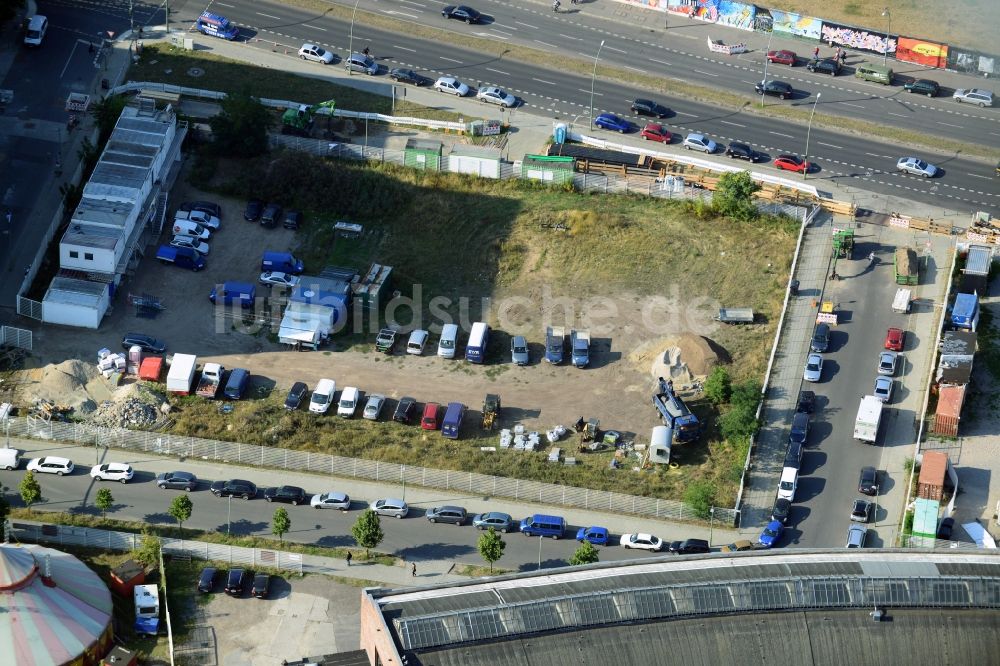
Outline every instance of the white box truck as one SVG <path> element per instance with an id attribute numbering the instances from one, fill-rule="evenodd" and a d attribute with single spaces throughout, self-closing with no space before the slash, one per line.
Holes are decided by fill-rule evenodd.
<path id="1" fill-rule="evenodd" d="M 899 288 L 896 292 L 892 305 L 892 310 L 897 313 L 904 314 L 908 313 L 910 311 L 911 303 L 911 290 L 903 288 Z"/>
<path id="2" fill-rule="evenodd" d="M 173 356 L 167 376 L 167 392 L 183 395 L 187 395 L 191 393 L 193 383 L 197 365 L 197 356 L 192 354 L 182 354 L 178 353 Z"/>
<path id="3" fill-rule="evenodd" d="M 862 397 L 859 407 L 858 413 L 856 419 L 854 433 L 854 438 L 866 442 L 874 444 L 876 440 L 877 435 L 884 403 L 876 397 L 871 395 Z"/>

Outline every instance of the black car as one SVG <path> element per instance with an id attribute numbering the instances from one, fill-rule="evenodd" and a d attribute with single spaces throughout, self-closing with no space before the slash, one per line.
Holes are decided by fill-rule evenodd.
<path id="1" fill-rule="evenodd" d="M 244 569 L 239 568 L 228 571 L 227 581 L 224 589 L 227 594 L 238 597 L 243 595 L 249 573 Z"/>
<path id="2" fill-rule="evenodd" d="M 151 336 L 145 334 L 134 332 L 129 332 L 124 335 L 122 339 L 122 347 L 127 350 L 134 346 L 139 346 L 143 352 L 161 354 L 165 352 L 166 348 L 165 343 Z"/>
<path id="3" fill-rule="evenodd" d="M 813 337 L 810 342 L 810 351 L 818 353 L 823 353 L 827 351 L 829 346 L 830 330 L 830 325 L 826 323 L 820 323 L 815 326 Z"/>
<path id="4" fill-rule="evenodd" d="M 799 469 L 800 467 L 803 450 L 803 446 L 801 442 L 790 441 L 786 450 L 786 454 L 783 466 L 785 468 L 792 468 Z"/>
<path id="5" fill-rule="evenodd" d="M 393 420 L 401 423 L 408 424 L 412 422 L 415 412 L 416 402 L 414 398 L 410 397 L 404 397 L 399 400 L 393 416 Z"/>
<path id="6" fill-rule="evenodd" d="M 247 204 L 244 213 L 244 219 L 248 221 L 255 222 L 259 219 L 264 206 L 263 202 L 257 199 L 250 199 Z"/>
<path id="7" fill-rule="evenodd" d="M 707 553 L 711 551 L 708 542 L 702 539 L 688 539 L 681 541 L 674 541 L 669 544 L 668 549 L 669 553 L 684 554 Z"/>
<path id="8" fill-rule="evenodd" d="M 274 227 L 279 219 L 281 218 L 283 210 L 281 204 L 269 203 L 264 209 L 260 216 L 260 225 L 266 227 Z"/>
<path id="9" fill-rule="evenodd" d="M 210 489 L 212 493 L 218 497 L 225 497 L 236 496 L 246 500 L 250 499 L 256 496 L 257 492 L 257 487 L 252 482 L 238 479 L 233 479 L 228 481 L 217 481 L 212 483 Z"/>
<path id="10" fill-rule="evenodd" d="M 771 519 L 786 524 L 791 510 L 791 501 L 785 498 L 777 498 L 773 506 L 771 514 Z"/>
<path id="11" fill-rule="evenodd" d="M 442 506 L 430 509 L 425 514 L 430 523 L 450 523 L 461 526 L 466 522 L 467 516 L 466 508 L 455 506 Z"/>
<path id="12" fill-rule="evenodd" d="M 217 570 L 213 567 L 206 567 L 201 572 L 197 586 L 197 590 L 202 593 L 210 593 L 214 590 L 214 586 Z"/>
<path id="13" fill-rule="evenodd" d="M 197 479 L 195 475 L 188 472 L 178 471 L 161 473 L 156 478 L 157 485 L 161 489 L 181 489 L 190 492 L 196 488 L 197 484 Z"/>
<path id="14" fill-rule="evenodd" d="M 195 211 L 199 211 L 217 218 L 221 221 L 222 217 L 222 210 L 220 205 L 216 203 L 207 201 L 192 201 L 183 203 L 179 206 L 178 210 L 186 212 Z"/>
<path id="15" fill-rule="evenodd" d="M 937 531 L 937 538 L 943 540 L 951 540 L 954 524 L 954 518 L 950 517 L 942 519 Z"/>
<path id="16" fill-rule="evenodd" d="M 654 117 L 660 119 L 665 118 L 670 114 L 670 110 L 654 101 L 646 99 L 635 99 L 632 103 L 630 108 L 632 112 L 640 116 L 645 116 Z"/>
<path id="17" fill-rule="evenodd" d="M 253 596 L 259 599 L 263 599 L 267 597 L 269 589 L 270 575 L 263 573 L 257 573 L 253 579 L 253 583 L 251 592 Z"/>
<path id="18" fill-rule="evenodd" d="M 816 398 L 815 392 L 808 390 L 804 390 L 800 392 L 798 401 L 796 411 L 800 413 L 811 413 L 814 411 Z"/>
<path id="19" fill-rule="evenodd" d="M 468 24 L 479 23 L 481 20 L 481 14 L 476 10 L 470 7 L 461 5 L 457 6 L 447 6 L 442 9 L 442 15 L 444 18 L 461 20 Z"/>
<path id="20" fill-rule="evenodd" d="M 301 227 L 303 217 L 301 212 L 293 210 L 289 210 L 285 214 L 283 222 L 284 229 L 297 230 Z"/>
<path id="21" fill-rule="evenodd" d="M 877 472 L 874 467 L 863 467 L 860 473 L 858 491 L 863 494 L 871 496 L 877 495 L 879 487 Z"/>
<path id="22" fill-rule="evenodd" d="M 304 490 L 298 486 L 284 486 L 267 488 L 263 492 L 264 499 L 269 502 L 282 502 L 294 505 L 305 503 L 307 498 Z"/>
<path id="23" fill-rule="evenodd" d="M 870 519 L 872 503 L 863 499 L 855 499 L 853 502 L 850 517 L 851 521 L 858 522 L 867 523 Z"/>
<path id="24" fill-rule="evenodd" d="M 809 414 L 804 412 L 796 412 L 793 416 L 789 438 L 790 441 L 802 445 L 806 443 L 808 437 L 809 423 Z"/>
<path id="25" fill-rule="evenodd" d="M 790 84 L 782 81 L 773 80 L 771 81 L 763 81 L 755 85 L 755 90 L 758 95 L 763 95 L 776 96 L 783 100 L 792 96 L 794 92 Z"/>
<path id="26" fill-rule="evenodd" d="M 392 68 L 389 73 L 391 79 L 397 82 L 410 84 L 416 86 L 422 86 L 427 85 L 432 81 L 427 77 L 423 76 L 410 69 L 400 68 Z"/>
<path id="27" fill-rule="evenodd" d="M 725 154 L 734 159 L 744 159 L 752 163 L 757 162 L 760 156 L 752 147 L 747 144 L 740 142 L 731 142 L 727 147 Z"/>
<path id="28" fill-rule="evenodd" d="M 290 389 L 284 402 L 285 409 L 294 411 L 298 409 L 308 390 L 307 385 L 303 382 L 295 382 Z"/>
<path id="29" fill-rule="evenodd" d="M 835 76 L 840 73 L 841 65 L 838 60 L 830 58 L 826 58 L 824 59 L 812 59 L 806 66 L 809 71 L 828 74 L 832 76 Z"/>
<path id="30" fill-rule="evenodd" d="M 940 91 L 940 87 L 938 83 L 932 80 L 924 79 L 914 79 L 904 84 L 903 88 L 909 93 L 914 93 L 923 94 L 929 97 L 936 97 Z"/>

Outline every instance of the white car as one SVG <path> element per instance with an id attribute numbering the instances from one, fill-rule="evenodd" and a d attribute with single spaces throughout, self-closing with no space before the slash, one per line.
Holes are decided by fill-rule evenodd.
<path id="1" fill-rule="evenodd" d="M 466 96 L 470 90 L 469 86 L 461 82 L 457 79 L 453 77 L 441 77 L 433 84 L 435 89 L 441 92 L 453 94 L 460 97 Z"/>
<path id="2" fill-rule="evenodd" d="M 686 136 L 682 144 L 685 149 L 698 151 L 710 154 L 714 153 L 717 148 L 717 143 L 701 134 L 691 133 Z"/>
<path id="3" fill-rule="evenodd" d="M 40 473 L 51 473 L 61 476 L 72 473 L 74 469 L 74 465 L 72 461 L 66 458 L 51 456 L 40 458 L 36 458 L 29 461 L 26 468 L 27 470 Z"/>
<path id="4" fill-rule="evenodd" d="M 385 397 L 380 394 L 370 394 L 367 400 L 363 413 L 363 418 L 369 420 L 377 420 L 385 403 Z"/>
<path id="5" fill-rule="evenodd" d="M 663 546 L 662 541 L 657 537 L 650 534 L 640 533 L 623 534 L 620 539 L 620 545 L 626 549 L 642 549 L 652 551 L 660 551 Z"/>
<path id="6" fill-rule="evenodd" d="M 516 98 L 499 87 L 480 87 L 475 98 L 485 102 L 495 104 L 505 108 L 511 107 L 516 105 Z"/>
<path id="7" fill-rule="evenodd" d="M 298 52 L 299 57 L 303 59 L 322 63 L 323 64 L 332 64 L 334 57 L 332 53 L 317 45 L 307 43 L 302 45 Z"/>
<path id="8" fill-rule="evenodd" d="M 118 481 L 123 484 L 129 481 L 133 478 L 134 472 L 130 465 L 122 463 L 109 463 L 98 466 L 91 467 L 90 476 L 97 481 Z"/>
<path id="9" fill-rule="evenodd" d="M 915 157 L 903 157 L 898 160 L 896 167 L 898 171 L 915 175 L 926 177 L 934 177 L 938 171 L 937 167 Z"/>
<path id="10" fill-rule="evenodd" d="M 316 509 L 337 509 L 345 512 L 349 510 L 351 503 L 350 497 L 344 493 L 332 491 L 321 494 L 318 494 L 313 496 L 310 502 L 311 506 Z"/>
<path id="11" fill-rule="evenodd" d="M 401 519 L 407 516 L 409 508 L 404 500 L 392 498 L 385 498 L 374 501 L 370 504 L 370 508 L 377 514 L 381 516 L 393 517 Z"/>
<path id="12" fill-rule="evenodd" d="M 891 376 L 895 375 L 898 355 L 896 352 L 887 351 L 879 353 L 878 366 L 878 375 Z"/>
<path id="13" fill-rule="evenodd" d="M 193 249 L 203 255 L 209 254 L 210 246 L 206 243 L 190 236 L 182 235 L 175 235 L 168 245 L 179 248 L 188 248 Z"/>
<path id="14" fill-rule="evenodd" d="M 822 373 L 823 359 L 821 355 L 813 353 L 808 356 L 804 371 L 803 378 L 805 381 L 816 382 L 820 381 Z"/>
<path id="15" fill-rule="evenodd" d="M 409 354 L 418 355 L 422 355 L 428 336 L 428 331 L 421 329 L 416 329 L 410 334 L 405 351 Z"/>
<path id="16" fill-rule="evenodd" d="M 891 400 L 894 385 L 894 381 L 889 377 L 881 376 L 876 378 L 872 395 L 884 403 L 889 403 Z"/>
<path id="17" fill-rule="evenodd" d="M 178 211 L 174 218 L 186 219 L 201 225 L 213 231 L 217 231 L 221 227 L 221 222 L 219 218 L 204 211 L 199 209 L 194 209 L 187 211 Z"/>
<path id="18" fill-rule="evenodd" d="M 298 285 L 300 278 L 298 276 L 282 272 L 272 271 L 260 273 L 259 282 L 263 284 L 277 285 L 292 288 Z"/>
<path id="19" fill-rule="evenodd" d="M 953 98 L 958 102 L 964 102 L 978 104 L 980 107 L 993 106 L 993 92 L 988 90 L 972 88 L 974 89 L 957 89 L 953 94 Z"/>

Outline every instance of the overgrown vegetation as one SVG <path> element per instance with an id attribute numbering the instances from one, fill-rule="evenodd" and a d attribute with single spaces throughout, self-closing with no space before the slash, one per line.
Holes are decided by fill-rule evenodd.
<path id="1" fill-rule="evenodd" d="M 714 192 L 712 202 L 715 209 L 718 213 L 743 222 L 750 222 L 757 219 L 761 215 L 754 201 L 754 194 L 761 190 L 761 185 L 754 181 L 749 171 L 727 172 L 720 177 L 717 188 Z"/>
<path id="2" fill-rule="evenodd" d="M 268 131 L 273 124 L 273 117 L 267 108 L 260 103 L 259 99 L 251 95 L 248 88 L 232 93 L 220 102 L 220 112 L 208 120 L 213 132 L 213 148 L 215 153 L 240 158 L 249 158 L 264 154 L 268 148 Z"/>

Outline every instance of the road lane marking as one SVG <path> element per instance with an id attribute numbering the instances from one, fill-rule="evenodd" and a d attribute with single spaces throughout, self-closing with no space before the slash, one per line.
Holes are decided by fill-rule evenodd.
<path id="1" fill-rule="evenodd" d="M 493 23 L 492 25 L 491 23 L 491 28 L 496 27 L 498 27 L 514 31 L 518 30 L 515 27 L 497 23 Z"/>
<path id="2" fill-rule="evenodd" d="M 695 69 L 694 72 L 697 73 L 707 76 L 718 77 L 719 75 L 720 74 L 706 72 L 699 70 Z"/>
<path id="3" fill-rule="evenodd" d="M 415 53 L 417 52 L 417 50 L 412 48 L 404 47 L 397 45 L 393 45 L 394 50 L 395 49 L 407 51 Z"/>
<path id="4" fill-rule="evenodd" d="M 786 138 L 792 139 L 794 137 L 790 135 L 772 131 L 768 132 L 773 135 L 780 136 Z"/>
<path id="5" fill-rule="evenodd" d="M 544 80 L 534 78 L 531 80 L 541 83 L 549 85 L 556 85 L 555 83 Z"/>
<path id="6" fill-rule="evenodd" d="M 582 38 L 568 35 L 562 33 L 558 33 L 559 36 L 564 38 L 566 39 L 580 41 L 581 39 Z"/>
<path id="7" fill-rule="evenodd" d="M 307 27 L 312 29 L 322 31 L 326 33 L 327 29 L 320 27 L 308 24 L 303 24 Z"/>
<path id="8" fill-rule="evenodd" d="M 90 47 L 91 43 L 78 38 L 76 42 L 74 43 L 73 48 L 67 59 L 63 69 L 60 74 L 60 79 L 64 76 L 67 69 L 78 45 L 82 43 L 87 43 Z"/>
<path id="9" fill-rule="evenodd" d="M 968 176 L 985 179 L 988 180 L 992 180 L 992 178 L 986 176 L 980 175 L 982 174 L 967 173 Z"/>
<path id="10" fill-rule="evenodd" d="M 538 29 L 538 26 L 532 25 L 518 21 L 514 22 L 522 26 L 534 29 Z"/>
<path id="11" fill-rule="evenodd" d="M 652 62 L 653 62 L 667 66 L 670 66 L 670 63 L 666 61 L 659 60 L 652 58 L 648 59 Z"/>
<path id="12" fill-rule="evenodd" d="M 817 142 L 819 146 L 820 145 L 836 149 L 843 149 L 842 147 L 835 145 L 822 142 Z"/>
<path id="13" fill-rule="evenodd" d="M 492 34 L 488 33 L 474 33 L 481 36 L 485 36 L 497 38 L 506 40 L 511 38 L 514 35 L 500 31 L 497 31 L 493 30 Z"/>
<path id="14" fill-rule="evenodd" d="M 384 13 L 391 15 L 397 15 L 402 16 L 416 20 L 420 17 L 416 16 L 418 15 L 408 14 L 404 12 L 389 10 L 384 10 Z"/>
<path id="15" fill-rule="evenodd" d="M 627 54 L 627 51 L 615 48 L 610 46 L 608 46 L 604 47 L 608 50 L 617 52 L 623 54 Z"/>
<path id="16" fill-rule="evenodd" d="M 745 125 L 729 121 L 722 120 L 721 123 L 737 127 L 743 128 L 747 127 Z"/>
<path id="17" fill-rule="evenodd" d="M 862 105 L 854 104 L 846 102 L 841 102 L 841 104 L 857 108 L 865 109 L 863 108 L 866 108 Z"/>
<path id="18" fill-rule="evenodd" d="M 283 20 L 279 17 L 271 15 L 258 12 L 255 12 L 257 15 L 276 20 Z"/>
<path id="19" fill-rule="evenodd" d="M 216 2 L 215 4 L 226 7 L 232 8 L 236 7 L 233 5 L 220 2 Z"/>
<path id="20" fill-rule="evenodd" d="M 532 40 L 536 43 L 550 48 L 555 50 L 557 47 L 551 44 L 537 40 Z"/>
<path id="21" fill-rule="evenodd" d="M 962 126 L 954 124 L 942 122 L 943 121 L 937 121 L 937 124 L 941 124 L 949 127 L 958 128 L 962 128 Z"/>
<path id="22" fill-rule="evenodd" d="M 904 114 L 900 114 L 889 112 L 887 112 L 888 114 L 893 116 L 905 118 L 909 118 L 910 116 Z"/>
<path id="23" fill-rule="evenodd" d="M 646 72 L 646 70 L 645 70 L 631 66 L 625 65 L 624 68 L 633 71 L 637 72 L 641 74 Z"/>
<path id="24" fill-rule="evenodd" d="M 587 93 L 585 94 L 590 94 L 591 92 L 590 90 L 580 89 L 576 89 L 580 92 Z M 603 96 L 603 93 L 600 93 L 595 91 L 593 95 L 599 96 Z"/>
<path id="25" fill-rule="evenodd" d="M 462 61 L 442 56 L 439 56 L 440 59 L 456 63 L 457 64 L 462 64 Z"/>
<path id="26" fill-rule="evenodd" d="M 484 68 L 488 71 L 492 72 L 506 76 L 510 76 L 510 73 L 504 71 L 491 68 Z"/>

